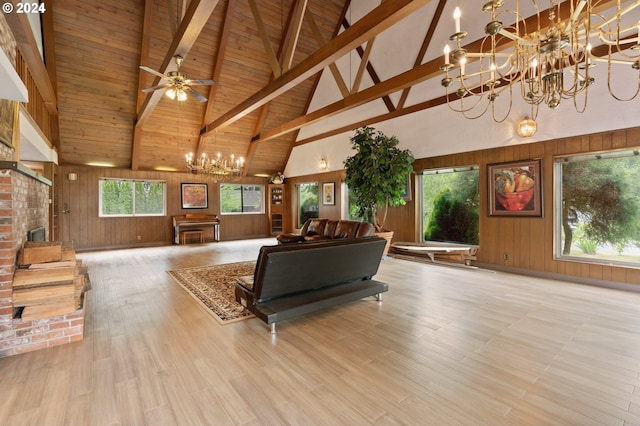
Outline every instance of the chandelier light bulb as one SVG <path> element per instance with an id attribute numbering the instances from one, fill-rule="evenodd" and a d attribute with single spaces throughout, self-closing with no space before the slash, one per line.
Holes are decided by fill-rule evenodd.
<path id="1" fill-rule="evenodd" d="M 456 7 L 453 15 L 455 22 L 455 33 L 460 33 L 460 29 L 461 27 L 460 25 L 461 11 L 459 7 Z"/>
<path id="2" fill-rule="evenodd" d="M 580 114 L 586 110 L 589 87 L 596 82 L 589 70 L 598 62 L 607 62 L 607 91 L 618 101 L 630 101 L 640 96 L 640 83 L 634 81 L 624 94 L 614 93 L 615 67 L 628 64 L 635 70 L 640 70 L 640 22 L 637 17 L 640 1 L 628 2 L 624 5 L 619 1 L 604 12 L 598 11 L 599 2 L 592 0 L 568 0 L 565 7 L 572 13 L 564 18 L 560 15 L 557 1 L 549 0 L 548 17 L 538 13 L 528 17 L 521 14 L 520 0 L 509 1 L 514 7 L 504 7 L 508 0 L 491 0 L 483 6 L 482 11 L 491 13 L 490 21 L 485 27 L 485 37 L 464 46 L 479 45 L 482 50 L 468 52 L 461 42 L 468 34 L 460 30 L 461 10 L 456 6 L 453 16 L 456 33 L 448 38 L 455 46 L 444 46 L 444 64 L 439 67 L 444 74 L 441 84 L 445 91 L 449 108 L 469 119 L 475 119 L 489 111 L 495 122 L 503 122 L 510 113 L 514 94 L 520 93 L 523 101 L 532 107 L 534 116 L 540 104 L 556 110 L 563 100 L 569 100 Z M 507 94 L 507 108 L 490 108 L 481 98 L 494 102 L 499 93 Z M 589 41 L 597 39 L 600 45 L 595 56 Z M 466 73 L 466 58 L 475 66 Z M 497 91 L 497 85 L 506 85 L 509 89 Z M 454 76 L 451 71 L 459 66 L 459 74 Z M 537 1 L 527 1 L 538 10 Z M 502 21 L 516 23 L 503 27 Z M 502 43 L 499 39 L 508 39 L 509 43 Z"/>

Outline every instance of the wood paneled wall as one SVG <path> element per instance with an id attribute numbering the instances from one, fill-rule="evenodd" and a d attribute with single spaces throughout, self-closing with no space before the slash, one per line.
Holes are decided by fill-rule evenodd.
<path id="1" fill-rule="evenodd" d="M 68 165 L 59 167 L 55 178 L 56 197 L 57 203 L 55 215 L 57 239 L 74 242 L 76 249 L 80 250 L 172 244 L 173 239 L 172 216 L 190 213 L 220 214 L 219 185 L 204 177 L 185 173 L 176 173 L 153 171 L 135 171 L 120 169 Z M 162 217 L 118 218 L 98 218 L 99 186 L 98 182 L 101 177 L 131 179 L 164 180 L 167 185 L 167 215 Z M 266 214 L 250 215 L 221 215 L 221 240 L 228 240 L 268 236 L 268 223 Z M 193 183 L 208 183 L 208 209 L 181 209 L 181 183 Z M 255 184 L 266 184 L 266 178 L 246 178 L 241 182 Z M 70 172 L 77 173 L 77 180 L 71 181 L 67 178 Z"/>
<path id="2" fill-rule="evenodd" d="M 478 165 L 480 169 L 480 197 L 481 201 L 479 262 L 501 267 L 559 274 L 581 278 L 633 284 L 640 284 L 640 269 L 619 266 L 601 265 L 555 259 L 553 249 L 553 160 L 556 156 L 640 146 L 640 128 L 622 130 L 438 157 L 417 159 L 413 168 L 418 172 L 425 169 L 469 165 Z M 180 208 L 180 182 L 205 182 L 209 183 L 209 203 L 208 214 L 219 214 L 219 186 L 202 177 L 182 173 L 146 172 L 78 166 L 61 166 L 55 178 L 58 202 L 56 211 L 58 239 L 73 240 L 79 249 L 103 248 L 145 245 L 172 244 L 171 216 L 191 212 Z M 543 218 L 488 217 L 486 164 L 541 158 L 543 166 Z M 159 218 L 98 218 L 98 181 L 100 177 L 165 180 L 167 184 L 167 216 Z M 295 230 L 295 184 L 317 182 L 320 190 L 323 182 L 335 182 L 336 204 L 332 206 L 319 205 L 319 216 L 332 219 L 341 219 L 343 170 L 285 179 L 286 193 L 285 202 L 291 213 L 284 231 L 289 232 Z M 420 241 L 419 219 L 420 211 L 416 195 L 416 181 L 412 179 L 412 196 L 405 206 L 390 209 L 386 227 L 395 231 L 394 241 Z M 221 239 L 226 240 L 268 236 L 268 221 L 266 215 L 226 215 L 221 217 Z M 246 183 L 267 183 L 263 178 L 247 178 Z M 66 177 L 70 171 L 78 174 L 78 181 L 69 181 Z M 504 253 L 509 253 L 509 260 L 504 259 Z"/>
<path id="3" fill-rule="evenodd" d="M 308 175 L 285 179 L 286 196 L 285 197 L 285 205 L 290 209 L 290 213 L 287 218 L 288 222 L 285 225 L 285 232 L 293 232 L 297 227 L 297 208 L 296 185 L 306 183 L 318 183 L 319 197 L 321 197 L 323 183 L 333 182 L 335 185 L 335 205 L 323 205 L 321 200 L 319 200 L 319 217 L 335 220 L 341 219 L 341 212 L 343 196 L 342 191 L 342 183 L 345 177 L 344 170 L 336 171 Z"/>
<path id="4" fill-rule="evenodd" d="M 554 259 L 553 192 L 553 159 L 558 156 L 615 149 L 636 148 L 640 146 L 640 128 L 621 130 L 478 151 L 428 158 L 416 159 L 413 169 L 418 173 L 426 169 L 474 165 L 478 165 L 480 169 L 480 246 L 477 256 L 480 263 L 516 270 L 528 270 L 540 273 L 562 274 L 583 279 L 609 281 L 640 285 L 640 269 L 618 266 L 592 264 L 581 262 Z M 487 179 L 487 164 L 533 159 L 542 158 L 543 188 L 543 218 L 489 217 L 487 201 L 488 188 Z M 419 242 L 421 237 L 420 220 L 420 206 L 416 196 L 417 180 L 414 175 L 412 179 L 412 196 L 405 206 L 390 208 L 386 224 L 387 228 L 394 231 L 394 241 L 404 241 Z M 340 193 L 344 170 L 330 173 L 316 174 L 287 179 L 285 183 L 292 198 L 287 204 L 291 207 L 292 217 L 295 217 L 295 183 L 336 181 L 336 206 L 320 206 L 320 217 L 340 219 L 342 197 Z M 508 260 L 503 257 L 507 252 Z"/>
<path id="5" fill-rule="evenodd" d="M 558 156 L 616 149 L 634 148 L 640 146 L 640 128 L 628 129 L 513 146 L 417 160 L 413 167 L 417 171 L 434 168 L 470 165 L 478 165 L 480 169 L 480 245 L 477 257 L 479 262 L 503 267 L 566 275 L 588 279 L 610 281 L 633 284 L 640 284 L 640 269 L 554 259 L 553 170 L 553 159 Z M 488 194 L 487 171 L 487 164 L 532 159 L 542 158 L 543 218 L 511 217 L 489 217 L 487 201 Z M 411 220 L 394 221 L 391 225 L 393 229 L 417 228 L 419 221 L 418 212 Z M 505 259 L 504 253 L 510 255 Z"/>

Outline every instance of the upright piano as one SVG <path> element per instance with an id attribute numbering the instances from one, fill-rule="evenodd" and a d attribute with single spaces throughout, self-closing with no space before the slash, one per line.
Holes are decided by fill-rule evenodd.
<path id="1" fill-rule="evenodd" d="M 213 237 L 215 241 L 220 241 L 220 229 L 219 231 L 220 221 L 216 215 L 200 214 L 188 214 L 184 215 L 179 215 L 173 216 L 174 238 L 174 244 L 180 244 L 180 231 L 190 230 L 212 228 L 213 230 Z"/>

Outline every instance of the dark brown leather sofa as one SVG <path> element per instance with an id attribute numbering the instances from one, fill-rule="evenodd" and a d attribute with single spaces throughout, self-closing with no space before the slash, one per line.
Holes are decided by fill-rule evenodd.
<path id="1" fill-rule="evenodd" d="M 235 291 L 236 300 L 248 309 L 258 318 L 271 326 L 271 332 L 275 333 L 275 323 L 325 308 L 371 296 L 381 301 L 381 293 L 388 291 L 388 284 L 371 279 L 377 273 L 386 241 L 376 236 L 371 237 L 317 241 L 300 244 L 286 244 L 261 247 L 253 276 L 242 277 L 237 280 Z"/>
<path id="2" fill-rule="evenodd" d="M 308 219 L 304 224 L 299 234 L 293 233 L 287 233 L 278 235 L 277 240 L 279 244 L 307 241 L 326 240 L 367 237 L 374 235 L 375 228 L 371 223 L 365 222 L 345 220 L 338 220 L 320 219 L 316 218 L 314 219 Z"/>

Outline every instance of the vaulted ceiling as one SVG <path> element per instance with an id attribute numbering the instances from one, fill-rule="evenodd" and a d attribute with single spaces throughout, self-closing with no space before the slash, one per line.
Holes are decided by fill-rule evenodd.
<path id="1" fill-rule="evenodd" d="M 97 163 L 136 170 L 184 170 L 184 157 L 188 152 L 243 156 L 247 161 L 246 174 L 253 175 L 282 171 L 294 147 L 357 127 L 432 108 L 443 103 L 441 79 L 442 47 L 452 31 L 451 13 L 456 5 L 444 0 L 209 0 L 57 0 L 46 5 L 52 10 L 53 57 L 46 62 L 53 65 L 59 118 L 60 148 L 59 157 L 62 164 Z M 192 79 L 214 79 L 216 85 L 194 87 L 209 100 L 201 103 L 192 97 L 183 102 L 168 99 L 160 90 L 147 94 L 142 89 L 162 83 L 159 77 L 140 69 L 142 65 L 165 74 L 176 69 L 173 58 L 176 54 L 185 58 L 180 70 Z M 480 5 L 466 5 L 466 22 L 479 28 L 469 36 L 470 43 L 483 38 Z M 393 27 L 393 37 L 386 31 Z"/>
<path id="2" fill-rule="evenodd" d="M 291 133 L 271 139 L 268 143 L 251 143 L 264 131 L 303 114 L 316 78 L 313 72 L 293 83 L 281 77 L 311 55 L 332 38 L 343 15 L 344 0 L 326 0 L 267 2 L 251 0 L 167 0 L 107 1 L 61 0 L 53 4 L 55 47 L 61 143 L 61 162 L 66 163 L 86 163 L 90 161 L 137 169 L 184 169 L 184 155 L 189 152 L 233 154 L 247 157 L 247 173 L 271 173 L 282 168 L 296 134 Z M 185 58 L 180 70 L 192 79 L 214 79 L 216 85 L 196 87 L 209 101 L 204 103 L 191 98 L 184 102 L 172 101 L 159 91 L 146 95 L 141 89 L 157 84 L 160 79 L 138 67 L 144 65 L 164 73 L 175 69 L 174 54 Z M 258 100 L 221 126 L 214 122 L 278 78 L 287 84 L 286 94 L 266 101 L 267 97 Z"/>

